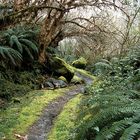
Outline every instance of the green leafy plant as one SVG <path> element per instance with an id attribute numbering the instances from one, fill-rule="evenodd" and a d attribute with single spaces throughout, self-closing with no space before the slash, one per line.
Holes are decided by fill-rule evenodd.
<path id="1" fill-rule="evenodd" d="M 139 67 L 140 65 L 139 57 L 140 52 L 136 49 L 137 50 L 130 51 L 127 56 L 114 63 L 111 63 L 112 69 L 106 77 L 105 75 L 101 77 L 100 81 L 94 82 L 94 85 L 89 86 L 85 89 L 87 93 L 79 107 L 79 114 L 77 118 L 77 124 L 78 126 L 74 133 L 75 137 L 74 139 L 81 140 L 137 140 L 140 136 L 140 93 L 139 83 L 140 79 Z"/>
<path id="2" fill-rule="evenodd" d="M 37 33 L 38 33 L 38 30 L 33 30 L 29 28 L 30 29 L 20 26 L 10 29 L 7 30 L 3 32 L 3 36 L 2 36 L 4 40 L 6 45 L 16 50 L 20 53 L 22 54 L 22 56 L 27 58 L 28 56 L 30 59 L 34 59 L 34 55 L 38 53 L 38 49 L 37 42 L 35 41 Z"/>
<path id="3" fill-rule="evenodd" d="M 25 94 L 29 91 L 31 91 L 31 88 L 27 85 L 21 85 L 10 82 L 4 79 L 0 79 L 0 98 L 1 98 L 9 100 L 14 96 L 16 95 L 17 96 L 21 96 Z"/>
<path id="4" fill-rule="evenodd" d="M 17 51 L 12 48 L 5 46 L 0 46 L 0 54 L 1 62 L 0 60 L 1 63 L 7 61 L 5 62 L 9 61 L 8 62 L 10 61 L 12 64 L 16 65 L 17 63 L 22 61 L 22 55 Z"/>

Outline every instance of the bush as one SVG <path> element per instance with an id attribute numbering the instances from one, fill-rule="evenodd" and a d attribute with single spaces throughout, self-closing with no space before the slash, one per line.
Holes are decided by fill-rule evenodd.
<path id="1" fill-rule="evenodd" d="M 111 62 L 112 69 L 109 74 L 101 77 L 100 82 L 98 81 L 93 85 L 86 88 L 86 92 L 88 93 L 84 98 L 79 107 L 79 113 L 76 124 L 78 126 L 75 132 L 75 139 L 80 140 L 114 140 L 137 140 L 140 136 L 140 105 L 139 107 L 140 101 L 140 82 L 139 84 L 140 79 L 139 66 L 140 62 L 138 50 L 132 53 L 132 51 L 125 57 L 121 59 L 116 63 Z"/>
<path id="2" fill-rule="evenodd" d="M 31 91 L 31 88 L 27 85 L 23 85 L 15 84 L 6 80 L 2 79 L 0 79 L 0 98 L 3 98 L 9 100 L 14 96 L 21 96 L 30 91 Z"/>

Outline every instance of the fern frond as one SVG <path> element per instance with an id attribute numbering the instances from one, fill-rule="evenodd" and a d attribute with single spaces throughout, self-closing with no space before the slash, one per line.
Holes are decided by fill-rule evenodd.
<path id="1" fill-rule="evenodd" d="M 18 36 L 12 35 L 10 38 L 10 42 L 9 42 L 11 47 L 13 47 L 14 44 L 17 48 L 18 51 L 19 49 L 20 54 L 21 52 L 22 54 L 23 50 L 22 46 L 17 37 Z"/>
<path id="2" fill-rule="evenodd" d="M 27 55 L 33 60 L 34 58 L 30 50 L 29 49 L 26 45 L 23 45 L 24 51 L 26 51 Z"/>
<path id="3" fill-rule="evenodd" d="M 117 122 L 114 122 L 109 128 L 108 126 L 103 128 L 98 134 L 95 139 L 95 140 L 99 140 L 106 139 L 106 140 L 113 139 L 116 134 L 119 133 L 123 133 L 121 132 L 125 130 L 125 128 L 126 128 L 132 124 L 132 118 L 128 118 L 130 119 L 122 120 L 121 120 Z"/>
<path id="4" fill-rule="evenodd" d="M 3 46 L 0 46 L 0 55 L 3 59 L 7 60 L 8 58 L 15 66 L 16 64 L 16 62 L 21 61 L 22 61 L 22 57 L 20 53 L 17 51 L 11 48 Z"/>
<path id="5" fill-rule="evenodd" d="M 25 39 L 19 39 L 19 41 L 25 45 L 26 45 L 32 50 L 37 53 L 38 53 L 38 48 L 32 41 Z"/>
<path id="6" fill-rule="evenodd" d="M 140 133 L 140 123 L 134 123 L 134 124 L 127 128 L 124 132 L 120 139 L 121 140 L 135 140 L 133 139 L 137 136 L 136 135 Z"/>
<path id="7" fill-rule="evenodd" d="M 14 34 L 16 33 L 12 30 L 14 29 L 10 29 L 6 30 L 6 33 L 10 35 Z"/>
<path id="8" fill-rule="evenodd" d="M 122 120 L 126 117 L 132 117 L 135 113 L 136 111 L 137 113 L 137 107 L 133 106 L 129 107 L 129 106 L 127 107 L 120 108 L 116 107 L 110 107 L 106 109 L 102 110 L 101 110 L 96 114 L 91 115 L 88 119 L 84 121 L 85 120 L 82 120 L 82 124 L 81 122 L 79 129 L 80 127 L 80 132 L 82 132 L 77 135 L 77 138 L 81 136 L 79 135 L 84 135 L 89 132 L 86 131 L 91 129 L 89 128 L 94 128 L 98 127 L 99 129 L 100 130 L 104 128 L 104 126 L 109 125 L 107 124 L 111 124 L 115 121 L 119 121 Z M 92 133 L 97 133 L 96 129 L 92 129 Z M 94 112 L 94 109 L 93 110 Z"/>
<path id="9" fill-rule="evenodd" d="M 106 109 L 102 110 L 90 120 L 89 121 L 87 125 L 88 125 L 88 128 L 93 127 L 94 125 L 94 127 L 98 126 L 100 128 L 104 127 L 104 126 L 109 123 L 108 122 L 112 123 L 111 122 L 120 120 L 126 117 L 131 117 L 136 113 L 137 113 L 138 108 L 140 108 L 140 107 L 134 106 L 128 106 L 124 107 L 120 107 L 122 108 L 114 107 L 109 107 Z"/>

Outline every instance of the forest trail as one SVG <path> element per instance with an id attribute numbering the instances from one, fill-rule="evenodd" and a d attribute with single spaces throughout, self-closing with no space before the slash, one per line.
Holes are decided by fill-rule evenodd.
<path id="1" fill-rule="evenodd" d="M 42 115 L 40 117 L 37 122 L 36 122 L 30 127 L 27 135 L 27 139 L 30 140 L 47 140 L 48 134 L 53 126 L 54 124 L 54 122 L 59 114 L 60 114 L 63 109 L 64 105 L 71 99 L 77 95 L 77 94 L 85 92 L 84 91 L 85 85 L 83 84 L 81 84 L 74 87 L 74 88 L 64 94 L 63 96 L 59 97 L 52 102 L 47 105 L 47 106 L 43 111 Z M 84 79 L 85 83 L 87 84 L 91 84 L 93 80 L 87 76 L 83 75 L 79 73 L 77 73 L 78 76 Z"/>

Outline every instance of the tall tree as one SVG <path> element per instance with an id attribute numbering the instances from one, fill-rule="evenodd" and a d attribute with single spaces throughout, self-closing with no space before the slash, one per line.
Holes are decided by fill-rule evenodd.
<path id="1" fill-rule="evenodd" d="M 108 1 L 109 0 L 27 0 L 14 0 L 13 2 L 14 12 L 11 14 L 7 14 L 3 17 L 6 19 L 11 19 L 14 23 L 19 21 L 23 22 L 32 22 L 41 24 L 40 41 L 40 49 L 39 60 L 42 64 L 45 60 L 45 52 L 46 48 L 50 46 L 51 45 L 55 47 L 58 43 L 62 39 L 67 36 L 71 36 L 74 34 L 80 35 L 82 34 L 86 34 L 94 31 L 98 29 L 100 33 L 102 30 L 95 23 L 96 18 L 94 14 L 94 11 L 90 11 L 91 13 L 93 12 L 93 14 L 88 13 L 89 9 L 92 8 L 96 8 L 99 10 L 101 10 L 108 7 L 110 8 L 114 8 L 122 9 L 118 6 L 116 1 L 112 0 Z M 75 28 L 76 29 L 72 28 L 72 30 L 74 29 L 75 31 L 66 31 L 68 26 L 71 26 L 72 24 Z M 69 14 L 74 11 L 76 13 L 75 14 L 74 18 L 69 18 Z M 78 15 L 77 13 L 79 10 L 83 12 L 83 15 L 82 14 Z M 82 16 L 84 15 L 88 15 L 86 16 Z M 15 19 L 19 19 L 19 20 L 15 20 Z M 87 10 L 86 12 L 84 11 Z"/>

